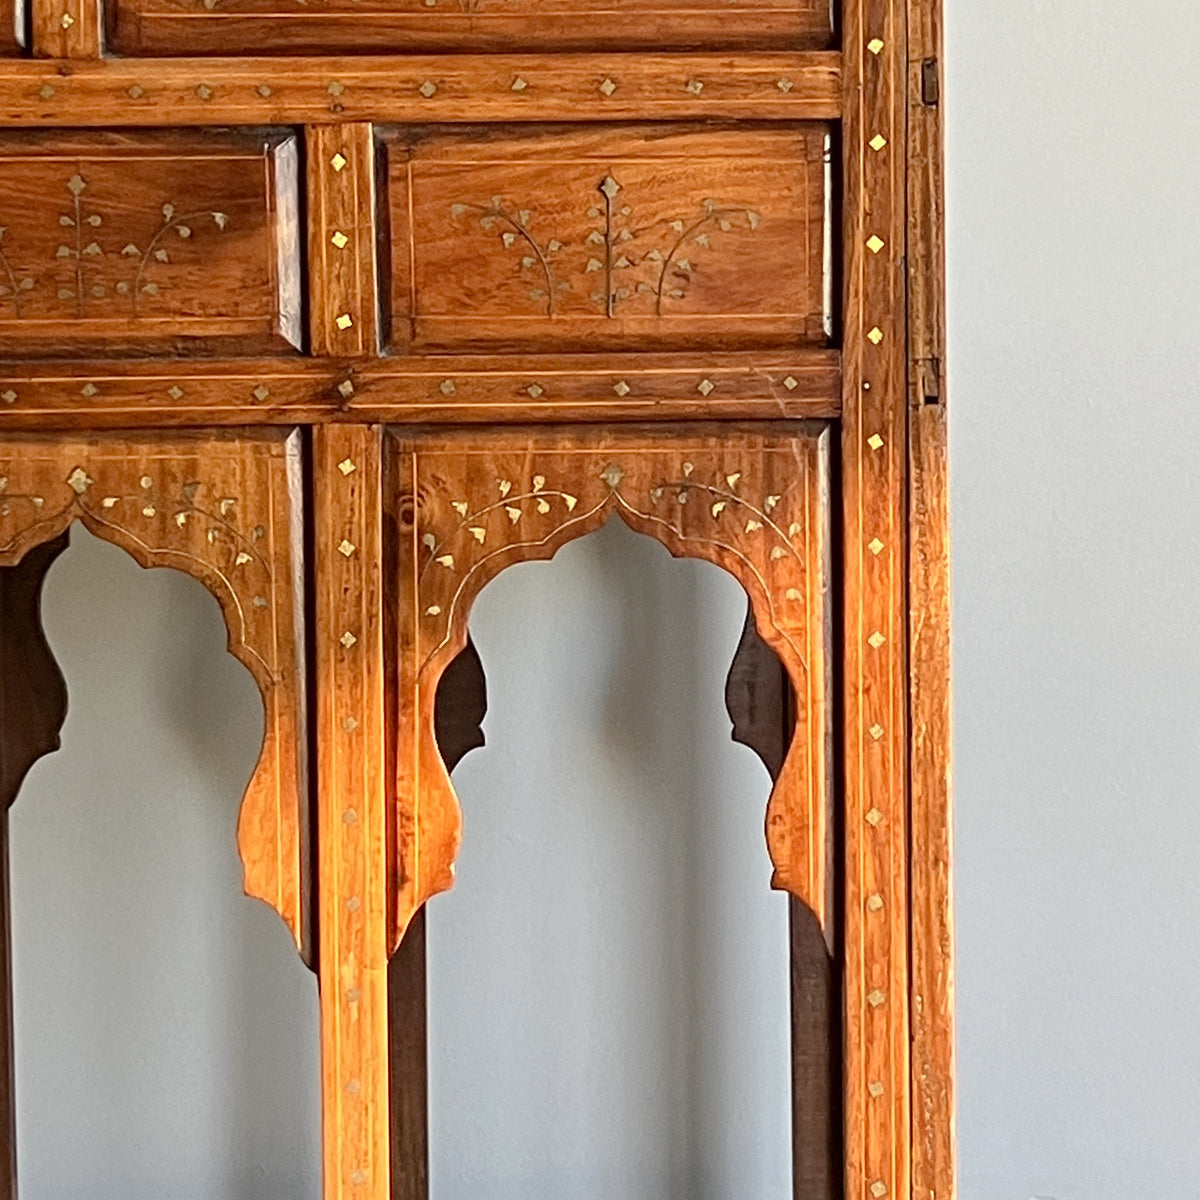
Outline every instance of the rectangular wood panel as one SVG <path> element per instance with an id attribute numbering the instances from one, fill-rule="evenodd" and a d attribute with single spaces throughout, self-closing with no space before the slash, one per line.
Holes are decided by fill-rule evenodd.
<path id="1" fill-rule="evenodd" d="M 387 142 L 391 280 L 390 342 L 394 350 L 477 349 L 568 350 L 730 349 L 827 341 L 829 324 L 828 128 L 816 123 L 780 127 L 688 128 L 673 125 L 398 131 Z"/>
<path id="2" fill-rule="evenodd" d="M 498 0 L 311 0 L 303 6 L 287 0 L 114 0 L 110 12 L 110 42 L 120 52 L 130 54 L 260 53 L 265 50 L 291 53 L 443 51 L 511 51 L 585 49 L 681 49 L 693 47 L 772 48 L 825 47 L 833 37 L 829 0 L 743 0 L 733 8 L 727 0 Z"/>
<path id="3" fill-rule="evenodd" d="M 71 354 L 208 353 L 239 354 L 287 351 L 300 345 L 297 149 L 294 136 L 283 133 L 7 134 L 0 142 L 0 353 L 16 357 Z"/>

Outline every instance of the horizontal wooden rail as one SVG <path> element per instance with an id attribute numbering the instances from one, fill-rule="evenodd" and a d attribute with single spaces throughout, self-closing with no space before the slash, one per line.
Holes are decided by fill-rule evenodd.
<path id="1" fill-rule="evenodd" d="M 11 126 L 186 126 L 225 123 L 255 125 L 344 122 L 581 121 L 678 118 L 837 119 L 842 105 L 841 54 L 827 50 L 789 53 L 573 54 L 283 58 L 29 59 L 0 61 L 0 124 Z"/>
<path id="2" fill-rule="evenodd" d="M 135 427 L 147 425 L 249 425 L 349 421 L 452 423 L 585 420 L 833 418 L 841 412 L 840 354 L 835 350 L 697 354 L 489 356 L 457 355 L 348 361 L 308 358 L 232 361 L 127 361 L 0 364 L 0 430 L 57 427 Z"/>

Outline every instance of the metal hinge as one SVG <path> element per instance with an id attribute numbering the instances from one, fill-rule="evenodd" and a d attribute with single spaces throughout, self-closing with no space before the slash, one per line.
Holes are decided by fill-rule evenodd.
<path id="1" fill-rule="evenodd" d="M 935 56 L 923 60 L 921 71 L 921 98 L 924 105 L 930 107 L 936 107 L 940 100 L 940 84 L 938 60 Z"/>

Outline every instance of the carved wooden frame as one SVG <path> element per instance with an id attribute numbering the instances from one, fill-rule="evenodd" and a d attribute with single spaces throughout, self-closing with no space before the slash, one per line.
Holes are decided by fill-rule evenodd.
<path id="1" fill-rule="evenodd" d="M 833 478 L 843 506 L 834 555 L 839 586 L 841 711 L 837 773 L 844 829 L 844 1023 L 846 1196 L 861 1200 L 903 1196 L 948 1200 L 953 1194 L 953 965 L 950 914 L 949 716 L 940 82 L 941 18 L 938 0 L 841 0 L 838 50 L 512 55 L 446 54 L 340 58 L 105 58 L 96 0 L 31 0 L 34 58 L 0 58 L 0 124 L 7 128 L 304 125 L 307 154 L 309 356 L 232 361 L 0 363 L 0 460 L 12 494 L 39 495 L 55 517 L 2 552 L 4 565 L 41 543 L 11 601 L 29 615 L 58 534 L 76 518 L 150 564 L 184 565 L 235 607 L 207 545 L 144 544 L 114 528 L 87 497 L 139 496 L 147 446 L 166 447 L 189 482 L 218 479 L 229 462 L 271 501 L 272 611 L 289 612 L 290 640 L 272 645 L 266 704 L 279 706 L 278 743 L 293 749 L 274 786 L 296 823 L 280 844 L 286 883 L 249 880 L 255 894 L 267 894 L 307 945 L 303 696 L 300 459 L 293 427 L 312 425 L 309 596 L 315 664 L 316 957 L 322 985 L 326 1200 L 413 1200 L 424 1186 L 421 1133 L 407 1128 L 412 1178 L 390 1180 L 393 1069 L 417 1038 L 397 1029 L 388 961 L 408 920 L 446 875 L 410 861 L 394 801 L 428 744 L 407 746 L 397 723 L 406 631 L 393 602 L 404 580 L 391 500 L 404 487 L 396 447 L 412 447 L 410 463 L 463 435 L 409 426 L 602 422 L 611 428 L 555 434 L 594 456 L 617 422 L 654 419 L 723 422 L 831 421 L 841 442 Z M 840 122 L 843 298 L 837 348 L 705 353 L 379 356 L 375 123 L 691 121 L 704 118 Z M 0 782 L 14 778 L 9 740 L 0 740 Z M 28 483 L 9 465 L 36 443 Z M 421 953 L 417 927 L 390 962 Z M 104 488 L 106 461 L 126 484 Z M 163 535 L 195 538 L 187 522 Z"/>

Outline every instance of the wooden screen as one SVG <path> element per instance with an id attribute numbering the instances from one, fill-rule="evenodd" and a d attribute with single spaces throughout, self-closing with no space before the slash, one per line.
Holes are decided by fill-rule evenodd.
<path id="1" fill-rule="evenodd" d="M 478 739 L 484 681 L 468 637 L 471 602 L 498 572 L 618 519 L 680 554 L 713 560 L 745 587 L 751 618 L 728 685 L 735 735 L 764 757 L 775 783 L 762 817 L 774 886 L 791 896 L 796 1199 L 952 1196 L 945 437 L 941 298 L 940 15 L 935 0 L 553 0 L 31 0 L 0 12 L 0 796 L 9 805 L 29 764 L 55 746 L 65 698 L 36 616 L 40 581 L 75 520 L 150 564 L 190 571 L 220 598 L 234 651 L 253 673 L 268 705 L 267 739 L 238 829 L 248 891 L 275 905 L 321 978 L 325 1200 L 429 1200 L 423 909 L 451 884 L 460 841 L 469 838 L 447 771 Z M 0 1200 L 14 1192 L 11 1087 L 0 1091 Z M 0 1080 L 11 1063 L 11 1035 L 0 1038 Z"/>

